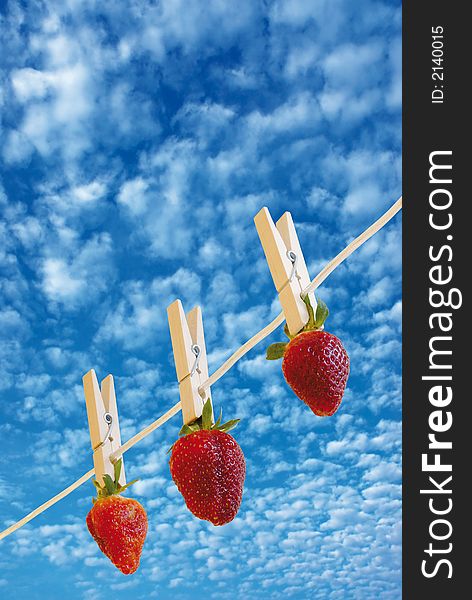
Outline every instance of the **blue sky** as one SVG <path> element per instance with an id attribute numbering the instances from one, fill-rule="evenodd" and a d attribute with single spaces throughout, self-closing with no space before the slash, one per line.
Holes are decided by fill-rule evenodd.
<path id="1" fill-rule="evenodd" d="M 0 337 L 0 527 L 8 526 L 92 467 L 81 378 L 93 366 L 99 377 L 114 374 L 124 441 L 178 400 L 165 308 L 178 296 L 188 310 L 198 302 L 203 308 L 210 371 L 281 310 L 252 219 L 265 204 L 276 218 L 289 209 L 295 220 L 311 276 L 399 197 L 401 188 L 401 10 L 399 2 L 320 0 L 112 2 L 53 0 L 1 3 L 0 156 Z M 351 375 L 341 408 L 333 418 L 317 418 L 285 386 L 279 363 L 266 363 L 262 343 L 212 388 L 215 409 L 243 420 L 234 433 L 247 458 L 247 478 L 241 511 L 233 523 L 219 529 L 191 517 L 169 476 L 166 452 L 180 428 L 180 415 L 126 454 L 127 478 L 141 477 L 133 493 L 148 510 L 150 528 L 138 574 L 125 578 L 102 556 L 84 526 L 94 488 L 90 482 L 2 543 L 0 555 L 0 592 L 5 599 L 101 599 L 118 592 L 121 598 L 251 598 L 388 599 L 400 598 L 401 510 L 401 224 L 399 215 L 332 275 L 318 291 L 332 311 L 325 328 L 341 337 L 351 357 Z M 283 339 L 280 331 L 267 342 Z"/>

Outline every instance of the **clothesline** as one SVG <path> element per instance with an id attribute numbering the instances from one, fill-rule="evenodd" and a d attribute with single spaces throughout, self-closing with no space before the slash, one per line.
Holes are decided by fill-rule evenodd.
<path id="1" fill-rule="evenodd" d="M 303 297 L 314 290 L 347 258 L 395 216 L 402 209 L 402 196 L 384 214 L 345 248 L 323 268 L 302 293 Z M 264 339 L 276 330 L 285 321 L 282 311 L 275 319 L 246 342 L 237 350 L 200 386 L 200 390 L 204 391 L 214 384 L 228 371 L 248 352 Z M 94 469 L 91 469 L 72 484 L 0 533 L 0 540 L 6 537 L 23 526 L 74 491 L 94 475 Z M 110 460 L 114 462 L 127 451 L 170 419 L 181 410 L 181 404 L 179 400 L 174 406 L 145 428 L 139 432 L 110 455 Z"/>

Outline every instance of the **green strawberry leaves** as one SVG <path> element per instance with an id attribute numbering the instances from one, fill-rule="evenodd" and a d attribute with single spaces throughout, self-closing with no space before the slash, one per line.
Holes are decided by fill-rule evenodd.
<path id="1" fill-rule="evenodd" d="M 307 324 L 305 326 L 302 331 L 309 330 L 313 330 L 315 326 L 315 318 L 314 311 L 309 298 L 308 294 L 303 298 L 302 298 L 307 308 L 307 310 L 309 317 Z"/>
<path id="2" fill-rule="evenodd" d="M 207 399 L 203 407 L 202 412 L 202 424 L 201 428 L 206 430 L 210 430 L 212 426 L 212 420 L 213 412 L 212 405 L 210 399 Z"/>
<path id="3" fill-rule="evenodd" d="M 120 458 L 114 465 L 114 481 L 117 482 L 118 482 L 120 477 L 122 466 L 122 459 Z"/>
<path id="4" fill-rule="evenodd" d="M 311 331 L 319 329 L 323 326 L 329 314 L 329 310 L 326 304 L 322 299 L 318 298 L 317 301 L 316 315 L 311 304 L 308 294 L 303 298 L 304 303 L 306 304 L 309 317 L 308 321 L 304 328 L 299 333 L 306 331 Z M 296 336 L 291 336 L 292 338 Z"/>
<path id="5" fill-rule="evenodd" d="M 212 422 L 213 411 L 212 407 L 211 400 L 207 399 L 203 406 L 202 415 L 192 423 L 183 425 L 179 432 L 179 436 L 182 437 L 201 430 L 215 430 L 227 432 L 234 428 L 239 423 L 240 419 L 236 419 L 230 420 L 222 424 L 221 422 L 222 418 L 222 411 L 220 411 L 220 415 L 215 423 Z M 169 449 L 167 453 L 170 453 L 173 447 L 173 444 Z"/>
<path id="6" fill-rule="evenodd" d="M 227 432 L 235 428 L 240 421 L 240 419 L 234 419 L 228 421 L 224 424 L 217 427 L 212 427 L 212 429 L 217 429 L 220 431 Z"/>
<path id="7" fill-rule="evenodd" d="M 272 343 L 267 349 L 266 352 L 266 360 L 277 360 L 282 358 L 284 354 L 287 343 L 283 342 Z"/>
<path id="8" fill-rule="evenodd" d="M 119 482 L 122 466 L 122 459 L 120 458 L 114 465 L 114 478 L 113 480 L 109 474 L 103 474 L 103 479 L 104 485 L 102 486 L 95 480 L 92 481 L 97 491 L 97 499 L 105 498 L 114 495 L 119 494 L 139 480 L 135 479 L 123 486 Z"/>
<path id="9" fill-rule="evenodd" d="M 320 329 L 323 325 L 329 315 L 329 310 L 326 304 L 323 300 L 319 299 L 317 301 L 316 317 L 315 315 L 314 329 Z M 309 299 L 308 302 L 309 304 Z"/>
<path id="10" fill-rule="evenodd" d="M 304 303 L 306 304 L 309 318 L 304 328 L 294 335 L 290 334 L 286 323 L 284 326 L 284 334 L 291 340 L 301 333 L 308 331 L 312 331 L 321 329 L 329 314 L 328 306 L 320 298 L 317 301 L 316 315 L 311 303 L 308 294 L 303 299 Z M 270 345 L 269 346 L 266 351 L 266 360 L 277 360 L 283 358 L 287 343 L 277 342 Z"/>
<path id="11" fill-rule="evenodd" d="M 115 483 L 110 476 L 110 475 L 106 474 L 103 476 L 103 480 L 105 485 L 106 495 L 110 496 L 114 494 L 115 492 Z"/>
<path id="12" fill-rule="evenodd" d="M 212 422 L 212 412 L 213 414 L 212 405 L 210 399 L 207 399 L 203 407 L 201 416 L 192 423 L 182 427 L 179 433 L 180 436 L 195 432 L 201 430 L 217 430 L 226 432 L 235 427 L 239 423 L 240 419 L 234 419 L 222 424 L 221 425 L 222 415 L 222 411 L 220 411 L 220 415 L 214 425 Z"/>
<path id="13" fill-rule="evenodd" d="M 194 432 L 199 430 L 201 428 L 195 424 L 191 424 L 193 425 L 183 425 L 180 431 L 179 432 L 179 436 L 187 435 Z"/>

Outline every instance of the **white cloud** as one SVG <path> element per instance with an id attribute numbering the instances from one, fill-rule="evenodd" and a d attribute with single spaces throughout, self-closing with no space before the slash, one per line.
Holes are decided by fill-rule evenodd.
<path id="1" fill-rule="evenodd" d="M 138 216 L 143 215 L 147 208 L 147 199 L 146 192 L 148 188 L 148 184 L 141 176 L 125 182 L 122 186 L 118 195 L 118 202 L 126 207 L 133 216 Z"/>
<path id="2" fill-rule="evenodd" d="M 41 154 L 48 156 L 57 149 L 61 149 L 65 156 L 72 157 L 86 149 L 89 144 L 84 128 L 84 120 L 88 118 L 92 109 L 92 102 L 90 96 L 90 84 L 88 68 L 84 64 L 76 63 L 64 67 L 53 72 L 35 73 L 34 77 L 31 69 L 18 73 L 13 81 L 19 100 L 26 103 L 32 99 L 41 100 L 48 90 L 53 99 L 48 102 L 34 102 L 27 104 L 24 119 L 19 129 Z"/>
<path id="3" fill-rule="evenodd" d="M 320 50 L 317 45 L 310 43 L 305 43 L 305 45 L 294 48 L 288 55 L 284 71 L 287 77 L 291 80 L 301 75 L 305 75 L 309 69 L 311 69 L 317 66 L 317 60 L 319 56 Z"/>
<path id="4" fill-rule="evenodd" d="M 276 108 L 273 112 L 266 114 L 261 114 L 258 110 L 247 116 L 247 126 L 249 131 L 253 134 L 254 129 L 260 135 L 274 135 L 286 132 L 291 132 L 299 128 L 309 129 L 317 125 L 319 120 L 319 113 L 318 104 L 315 97 L 306 92 L 305 93 L 291 97 L 288 102 Z"/>
<path id="5" fill-rule="evenodd" d="M 62 259 L 46 259 L 43 264 L 44 290 L 46 294 L 54 300 L 66 302 L 69 300 L 74 300 L 77 295 L 83 290 L 86 284 L 85 279 L 75 279 L 70 275 L 67 263 Z"/>
<path id="6" fill-rule="evenodd" d="M 392 463 L 382 462 L 365 474 L 364 478 L 368 481 L 379 481 L 386 482 L 393 481 L 393 482 L 401 480 L 401 468 L 399 465 Z"/>
<path id="7" fill-rule="evenodd" d="M 94 203 L 98 200 L 103 197 L 106 192 L 106 186 L 103 182 L 99 181 L 93 181 L 89 183 L 77 186 L 71 190 L 71 194 L 75 200 L 76 200 L 80 203 L 88 204 L 89 203 Z"/>
<path id="8" fill-rule="evenodd" d="M 52 83 L 52 78 L 50 74 L 31 68 L 23 68 L 25 69 L 14 70 L 11 75 L 12 86 L 16 96 L 21 102 L 26 102 L 32 99 L 41 99 L 45 97 Z"/>
<path id="9" fill-rule="evenodd" d="M 327 2 L 323 1 L 316 3 L 307 3 L 302 0 L 278 0 L 274 5 L 271 11 L 272 18 L 275 22 L 288 23 L 297 26 L 306 25 L 309 20 L 323 13 L 326 8 Z M 333 7 L 333 18 L 337 11 L 335 7 Z"/>
<path id="10" fill-rule="evenodd" d="M 357 87 L 365 87 L 366 80 L 369 84 L 375 78 L 378 71 L 377 64 L 381 59 L 383 50 L 382 45 L 378 42 L 371 43 L 360 45 L 349 44 L 344 46 L 339 46 L 327 56 L 323 63 L 324 70 L 327 81 L 327 86 L 335 89 L 339 88 L 348 87 L 352 94 Z"/>
<path id="11" fill-rule="evenodd" d="M 45 294 L 52 303 L 58 303 L 67 310 L 74 310 L 79 306 L 89 302 L 107 289 L 113 279 L 111 259 L 112 247 L 111 238 L 107 233 L 102 233 L 85 242 L 75 256 L 68 259 L 55 256 L 45 257 L 41 265 L 42 287 Z"/>
<path id="12" fill-rule="evenodd" d="M 269 377 L 271 372 L 279 372 L 281 365 L 281 361 L 268 361 L 265 356 L 265 352 L 249 359 L 244 359 L 239 363 L 238 368 L 241 372 L 248 376 L 252 377 L 256 379 L 265 380 Z"/>
<path id="13" fill-rule="evenodd" d="M 369 289 L 366 295 L 366 300 L 370 306 L 375 306 L 384 305 L 388 300 L 391 296 L 394 291 L 394 283 L 390 277 L 384 277 Z"/>
<path id="14" fill-rule="evenodd" d="M 202 143 L 206 144 L 217 137 L 220 141 L 224 130 L 235 117 L 235 113 L 233 109 L 219 104 L 209 103 L 207 102 L 202 104 L 189 103 L 183 106 L 174 118 L 174 121 L 179 124 L 183 131 L 199 138 Z"/>
<path id="15" fill-rule="evenodd" d="M 12 335 L 21 337 L 23 335 L 28 331 L 29 325 L 26 319 L 15 309 L 8 307 L 4 309 L 0 309 L 0 327 L 5 337 Z"/>
<path id="16" fill-rule="evenodd" d="M 9 164 L 21 163 L 29 159 L 33 150 L 33 147 L 28 138 L 23 132 L 14 129 L 9 131 L 6 137 L 6 142 L 3 148 L 3 156 L 6 163 Z"/>

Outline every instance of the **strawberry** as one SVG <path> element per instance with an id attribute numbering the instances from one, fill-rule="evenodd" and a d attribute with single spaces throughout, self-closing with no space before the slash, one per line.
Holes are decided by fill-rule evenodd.
<path id="1" fill-rule="evenodd" d="M 297 396 L 307 404 L 317 416 L 328 416 L 334 414 L 340 405 L 349 373 L 349 358 L 340 340 L 335 336 L 324 331 L 308 331 L 299 334 L 288 343 L 283 357 L 282 368 L 285 379 Z"/>
<path id="2" fill-rule="evenodd" d="M 183 497 L 188 508 L 197 518 L 209 521 L 216 526 L 224 525 L 234 519 L 241 504 L 246 467 L 243 452 L 233 437 L 226 432 L 232 429 L 240 420 L 233 420 L 221 425 L 221 414 L 216 423 L 212 426 L 212 409 L 210 399 L 204 403 L 202 416 L 193 423 L 182 427 L 179 438 L 171 448 L 170 469 L 171 475 Z"/>
<path id="3" fill-rule="evenodd" d="M 132 574 L 137 570 L 148 527 L 147 516 L 144 508 L 138 501 L 118 495 L 137 480 L 135 480 L 124 486 L 119 485 L 119 479 L 122 463 L 121 458 L 115 465 L 115 477 L 114 482 L 108 474 L 104 475 L 104 487 L 100 486 L 96 480 L 92 481 L 97 489 L 97 499 L 93 500 L 93 506 L 86 518 L 87 527 L 100 549 L 123 574 Z"/>
<path id="4" fill-rule="evenodd" d="M 285 332 L 291 340 L 287 343 L 277 343 L 270 346 L 267 350 L 267 359 L 272 360 L 283 357 L 282 368 L 285 379 L 296 395 L 309 406 L 314 413 L 319 416 L 329 416 L 334 414 L 341 403 L 349 373 L 350 361 L 347 353 L 339 339 L 333 334 L 320 330 L 329 313 L 325 304 L 319 299 L 315 318 L 314 313 L 307 296 L 306 301 L 310 319 L 304 329 L 295 336 L 291 336 L 285 327 Z"/>

